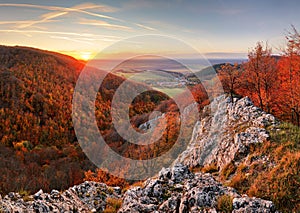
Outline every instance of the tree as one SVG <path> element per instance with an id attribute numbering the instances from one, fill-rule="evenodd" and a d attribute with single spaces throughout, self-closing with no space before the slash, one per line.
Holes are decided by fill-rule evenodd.
<path id="1" fill-rule="evenodd" d="M 223 86 L 224 90 L 229 93 L 231 98 L 231 102 L 233 102 L 233 96 L 236 92 L 236 89 L 238 89 L 240 85 L 240 80 L 241 72 L 239 69 L 239 68 L 238 64 L 234 64 L 234 65 L 227 63 L 226 64 L 221 66 L 220 70 L 218 72 L 219 76 Z"/>
<path id="2" fill-rule="evenodd" d="M 265 48 L 262 42 L 258 42 L 256 47 L 251 51 L 249 52 L 248 57 L 248 61 L 245 66 L 244 77 L 244 85 L 247 95 L 251 97 L 252 100 L 258 104 L 261 109 L 270 112 L 272 107 L 272 98 L 274 94 L 273 92 L 278 85 L 277 78 L 277 70 L 276 61 L 274 57 L 272 57 L 272 52 L 271 47 L 270 49 L 266 43 Z"/>
<path id="3" fill-rule="evenodd" d="M 287 41 L 287 45 L 283 52 L 283 56 L 280 60 L 278 64 L 279 72 L 279 76 L 281 84 L 280 86 L 282 91 L 282 98 L 280 102 L 280 108 L 282 112 L 283 116 L 288 115 L 290 121 L 300 126 L 300 66 L 300 36 L 296 29 L 292 25 L 292 32 L 289 32 L 286 37 Z"/>

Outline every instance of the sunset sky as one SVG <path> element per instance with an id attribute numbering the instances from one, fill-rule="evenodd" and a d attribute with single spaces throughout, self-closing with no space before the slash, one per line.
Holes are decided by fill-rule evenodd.
<path id="1" fill-rule="evenodd" d="M 274 51 L 278 52 L 285 42 L 284 37 L 292 24 L 299 29 L 300 25 L 300 5 L 298 1 L 234 1 L 216 0 L 218 1 L 166 0 L 162 1 L 158 0 L 107 0 L 83 2 L 79 0 L 69 1 L 32 1 L 6 1 L 0 0 L 0 36 L 2 45 L 17 45 L 28 46 L 65 53 L 81 59 L 87 59 L 101 50 L 117 41 L 134 36 L 152 34 L 171 36 L 184 41 L 209 57 L 245 57 L 249 48 L 254 47 L 257 41 L 267 41 Z"/>

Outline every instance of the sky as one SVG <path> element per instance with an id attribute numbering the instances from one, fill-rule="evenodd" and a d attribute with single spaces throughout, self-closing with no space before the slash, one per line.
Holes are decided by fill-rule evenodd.
<path id="1" fill-rule="evenodd" d="M 102 50 L 119 41 L 136 36 L 147 35 L 155 35 L 170 36 L 186 43 L 194 48 L 199 52 L 210 58 L 231 58 L 246 57 L 248 51 L 255 47 L 258 41 L 268 42 L 274 53 L 279 53 L 285 44 L 285 36 L 291 29 L 291 24 L 300 29 L 300 4 L 297 0 L 285 1 L 280 0 L 266 1 L 249 1 L 217 0 L 213 1 L 205 0 L 113 0 L 100 0 L 82 1 L 78 0 L 66 1 L 58 1 L 54 0 L 46 1 L 30 0 L 32 1 L 0 0 L 0 45 L 16 45 L 27 46 L 59 52 L 71 55 L 77 58 L 86 60 L 102 51 Z M 188 54 L 177 49 L 176 54 L 183 55 Z M 155 51 L 161 51 L 158 47 Z"/>

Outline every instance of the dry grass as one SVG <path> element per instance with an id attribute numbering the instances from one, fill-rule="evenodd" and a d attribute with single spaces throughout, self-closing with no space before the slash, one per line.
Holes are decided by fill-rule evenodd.
<path id="1" fill-rule="evenodd" d="M 300 152 L 296 153 L 286 153 L 284 157 L 279 161 L 277 166 L 273 168 L 266 172 L 262 173 L 256 178 L 254 182 L 249 189 L 248 191 L 248 195 L 260 197 L 267 199 L 271 199 L 280 210 L 284 212 L 289 212 L 292 210 L 300 210 L 300 193 L 299 189 L 300 185 Z"/>
<path id="2" fill-rule="evenodd" d="M 228 180 L 229 177 L 236 172 L 236 168 L 237 169 L 234 163 L 232 162 L 231 162 L 225 166 L 222 170 L 220 174 L 220 175 L 221 180 Z"/>
<path id="3" fill-rule="evenodd" d="M 210 164 L 205 166 L 201 169 L 201 172 L 206 173 L 214 173 L 219 171 L 219 169 L 216 162 L 214 162 Z"/>
<path id="4" fill-rule="evenodd" d="M 122 193 L 124 193 L 131 188 L 136 187 L 142 187 L 140 188 L 144 187 L 144 181 L 138 181 L 136 182 L 135 182 L 131 185 L 127 186 L 122 189 Z"/>
<path id="5" fill-rule="evenodd" d="M 251 151 L 250 153 L 254 160 L 251 159 L 249 165 L 242 163 L 235 169 L 233 164 L 227 165 L 220 173 L 221 180 L 229 180 L 228 185 L 235 188 L 241 193 L 246 193 L 251 196 L 259 197 L 268 200 L 272 200 L 278 209 L 283 212 L 297 212 L 300 208 L 300 128 L 287 123 L 280 124 L 280 131 L 270 131 L 271 139 L 261 144 L 257 144 Z M 255 160 L 255 157 L 265 156 L 268 159 L 266 163 Z M 269 166 L 271 162 L 273 166 Z"/>
<path id="6" fill-rule="evenodd" d="M 105 213 L 117 213 L 118 209 L 121 207 L 122 203 L 122 199 L 112 198 L 107 198 L 106 203 L 106 209 L 102 212 Z"/>
<path id="7" fill-rule="evenodd" d="M 233 209 L 233 198 L 231 196 L 227 195 L 223 195 L 219 197 L 217 201 L 217 210 L 218 212 L 227 213 L 231 213 Z"/>

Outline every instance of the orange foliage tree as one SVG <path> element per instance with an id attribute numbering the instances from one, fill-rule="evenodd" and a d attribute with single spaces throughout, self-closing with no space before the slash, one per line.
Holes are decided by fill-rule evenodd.
<path id="1" fill-rule="evenodd" d="M 281 114 L 280 116 L 285 119 L 289 120 L 295 124 L 300 125 L 300 36 L 296 29 L 293 26 L 293 31 L 288 34 L 286 38 L 287 40 L 287 46 L 285 50 L 283 56 L 278 63 L 279 74 L 280 84 L 280 92 L 281 92 L 280 96 L 281 98 L 279 102 L 279 106 Z"/>
<path id="2" fill-rule="evenodd" d="M 100 169 L 96 169 L 95 173 L 90 170 L 86 172 L 85 171 L 85 176 L 84 180 L 87 181 L 92 181 L 101 182 L 105 183 L 110 186 L 118 186 L 123 188 L 129 186 L 129 181 L 128 183 L 125 179 L 117 177 L 112 175 L 107 172 Z"/>
<path id="3" fill-rule="evenodd" d="M 270 49 L 266 43 L 265 48 L 262 42 L 258 42 L 256 47 L 253 50 L 249 52 L 248 57 L 248 62 L 244 65 L 243 80 L 242 94 L 248 96 L 262 109 L 270 113 L 272 108 L 275 93 L 273 92 L 278 88 L 276 59 L 272 56 L 272 52 L 271 47 Z"/>
<path id="4" fill-rule="evenodd" d="M 239 65 L 237 64 L 232 65 L 228 63 L 225 63 L 227 64 L 221 66 L 220 70 L 218 71 L 219 77 L 221 81 L 225 92 L 229 93 L 231 98 L 231 102 L 233 102 L 233 96 L 236 92 L 236 91 L 240 86 L 240 84 L 241 70 L 239 70 Z"/>

